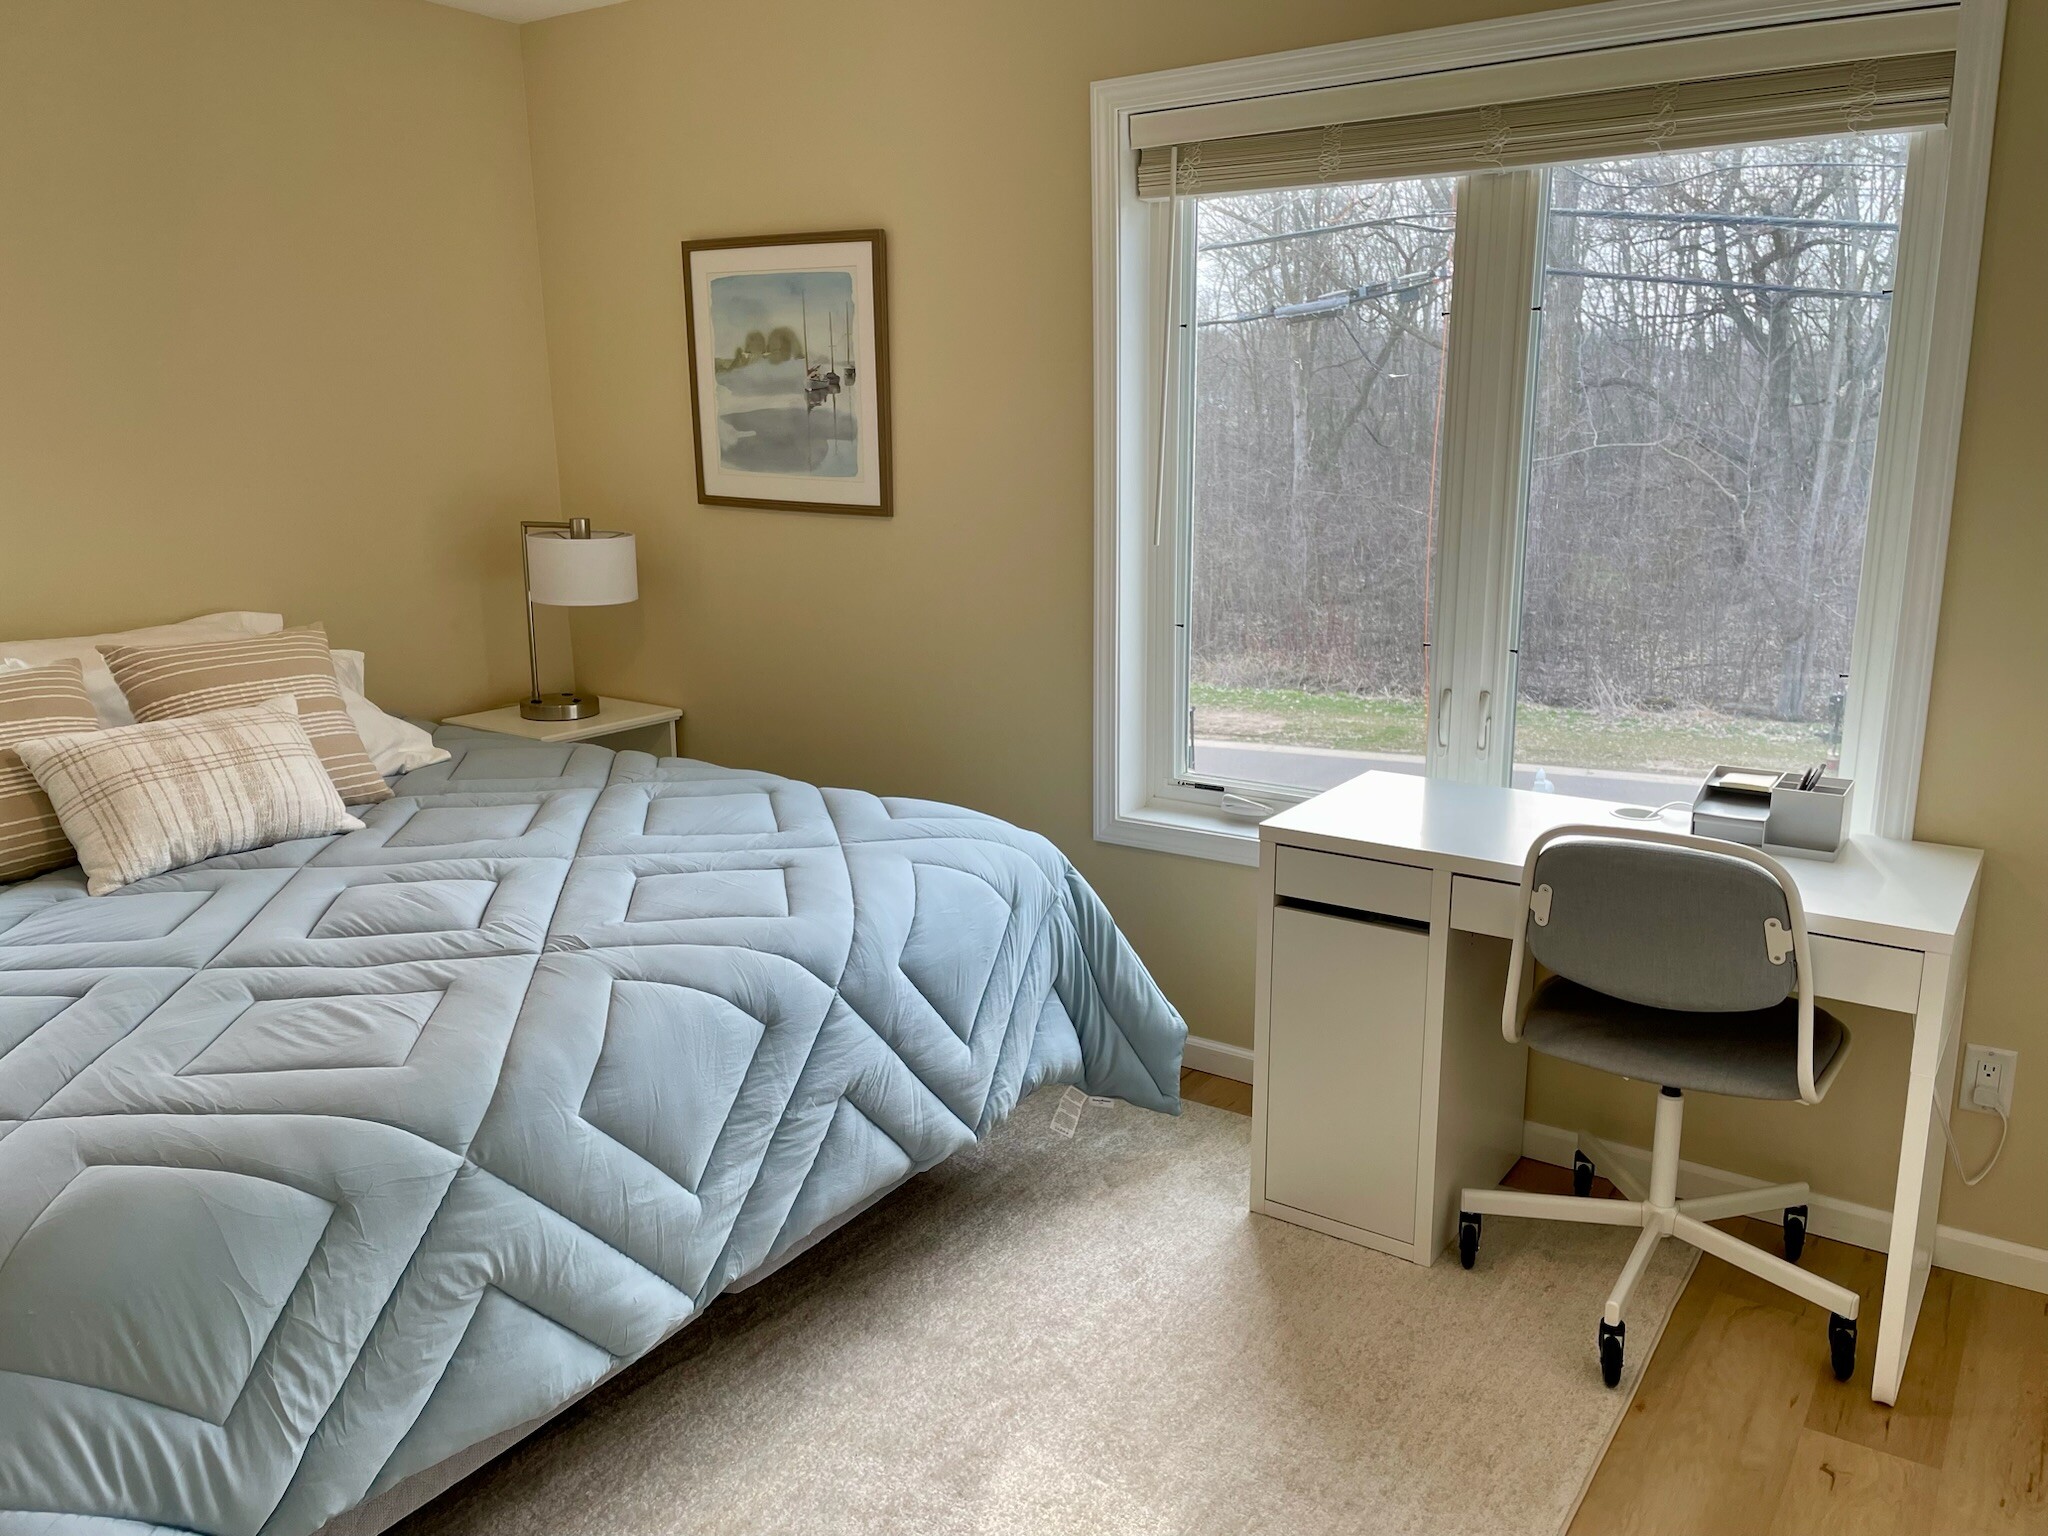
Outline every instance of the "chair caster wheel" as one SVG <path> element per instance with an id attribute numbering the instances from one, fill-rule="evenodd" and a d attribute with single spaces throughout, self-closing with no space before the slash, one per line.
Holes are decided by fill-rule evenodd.
<path id="1" fill-rule="evenodd" d="M 1598 1328 L 1598 1345 L 1602 1378 L 1608 1388 L 1618 1387 L 1622 1372 L 1624 1357 L 1625 1324 L 1608 1325 L 1603 1318 Z"/>
<path id="2" fill-rule="evenodd" d="M 1785 1208 L 1783 1215 L 1783 1253 L 1787 1261 L 1795 1264 L 1800 1261 L 1806 1236 L 1808 1208 L 1804 1205 Z"/>
<path id="3" fill-rule="evenodd" d="M 1831 1315 L 1828 1332 L 1833 1373 L 1838 1381 L 1845 1382 L 1851 1379 L 1855 1371 L 1857 1331 L 1857 1321 L 1837 1315 Z"/>
<path id="4" fill-rule="evenodd" d="M 1481 1216 L 1467 1212 L 1461 1212 L 1459 1217 L 1458 1248 L 1461 1267 L 1470 1271 L 1475 1265 L 1481 1228 Z"/>
<path id="5" fill-rule="evenodd" d="M 1587 1198 L 1591 1194 L 1595 1171 L 1595 1164 L 1581 1152 L 1575 1150 L 1573 1161 L 1573 1195 L 1579 1198 Z"/>

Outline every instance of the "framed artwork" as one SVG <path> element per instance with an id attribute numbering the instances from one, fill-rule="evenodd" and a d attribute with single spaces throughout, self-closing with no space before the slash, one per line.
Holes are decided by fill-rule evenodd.
<path id="1" fill-rule="evenodd" d="M 684 242 L 682 249 L 699 500 L 709 504 L 889 516 L 892 510 L 884 234 L 870 230 Z"/>

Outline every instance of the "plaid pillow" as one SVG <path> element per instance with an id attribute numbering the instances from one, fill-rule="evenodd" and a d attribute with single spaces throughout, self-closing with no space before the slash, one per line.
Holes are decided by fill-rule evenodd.
<path id="1" fill-rule="evenodd" d="M 14 748 L 23 740 L 95 730 L 98 724 L 79 661 L 72 659 L 41 667 L 0 670 L 0 881 L 11 881 L 74 862 L 75 855 L 51 803 Z"/>
<path id="2" fill-rule="evenodd" d="M 50 800 L 87 874 L 89 894 L 101 895 L 138 879 L 204 859 L 287 840 L 361 829 L 364 824 L 348 814 L 290 698 L 279 698 L 251 706 L 181 719 L 24 740 L 15 749 Z"/>
<path id="3" fill-rule="evenodd" d="M 296 698 L 302 723 L 346 804 L 368 803 L 389 798 L 391 792 L 369 756 L 343 701 L 323 626 L 309 625 L 264 635 L 208 639 L 146 647 L 104 646 L 99 648 L 139 723 L 181 718 L 282 697 Z"/>

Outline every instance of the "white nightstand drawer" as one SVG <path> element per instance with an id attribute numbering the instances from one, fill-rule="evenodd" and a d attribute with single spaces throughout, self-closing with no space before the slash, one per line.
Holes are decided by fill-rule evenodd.
<path id="1" fill-rule="evenodd" d="M 601 696 L 598 713 L 575 720 L 526 720 L 516 705 L 443 719 L 442 724 L 546 743 L 588 742 L 613 748 L 644 751 L 657 756 L 675 756 L 680 750 L 682 711 L 675 707 Z"/>

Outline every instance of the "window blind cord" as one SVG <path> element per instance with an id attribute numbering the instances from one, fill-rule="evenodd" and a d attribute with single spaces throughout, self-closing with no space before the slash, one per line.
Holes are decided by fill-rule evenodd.
<path id="1" fill-rule="evenodd" d="M 1162 355 L 1156 464 L 1155 509 L 1153 544 L 1155 549 L 1162 545 L 1170 488 L 1169 466 L 1178 437 L 1174 418 L 1183 339 L 1180 333 L 1181 303 L 1179 292 L 1182 259 L 1182 213 L 1180 204 L 1179 147 L 1172 147 L 1169 158 L 1169 230 L 1167 244 L 1167 272 L 1164 287 L 1166 346 Z"/>
<path id="2" fill-rule="evenodd" d="M 1989 1106 L 1998 1116 L 2001 1127 L 1997 1142 L 1982 1168 L 1972 1175 L 1965 1170 L 1963 1155 L 1952 1131 L 1949 1109 L 1945 1102 L 1937 1102 L 1936 1111 L 1941 1122 L 1950 1156 L 1965 1187 L 1976 1187 L 1992 1171 L 2002 1154 L 2010 1128 L 2010 1119 L 2004 1110 Z"/>

